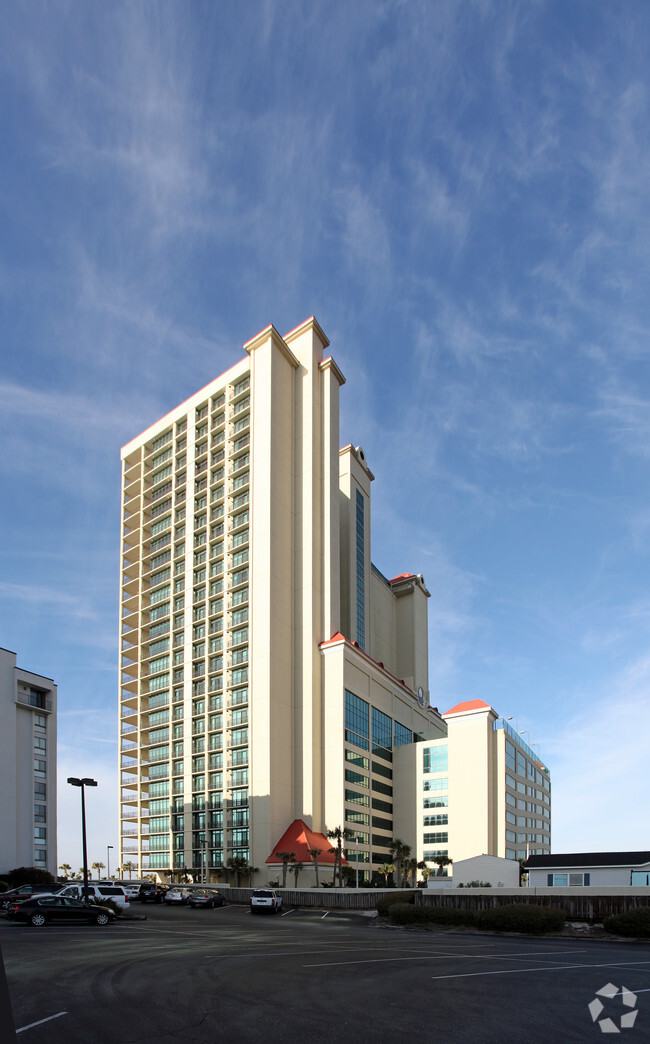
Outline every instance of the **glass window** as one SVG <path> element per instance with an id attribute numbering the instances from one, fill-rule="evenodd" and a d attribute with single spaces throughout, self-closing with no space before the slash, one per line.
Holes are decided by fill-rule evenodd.
<path id="1" fill-rule="evenodd" d="M 379 746 L 385 748 L 390 749 L 392 744 L 392 719 L 387 715 L 373 707 L 372 710 L 372 736 L 373 746 Z"/>
<path id="2" fill-rule="evenodd" d="M 394 742 L 395 746 L 405 745 L 413 742 L 413 735 L 411 730 L 396 721 L 394 723 Z"/>
<path id="3" fill-rule="evenodd" d="M 448 747 L 446 743 L 435 747 L 424 748 L 423 753 L 423 757 L 424 763 L 423 767 L 424 773 L 431 773 L 443 771 L 447 771 L 448 767 Z"/>
<path id="4" fill-rule="evenodd" d="M 346 689 L 345 694 L 345 737 L 348 742 L 367 750 L 369 749 L 369 704 Z"/>

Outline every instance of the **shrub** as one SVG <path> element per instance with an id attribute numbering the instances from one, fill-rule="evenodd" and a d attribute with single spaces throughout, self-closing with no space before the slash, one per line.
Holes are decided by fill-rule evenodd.
<path id="1" fill-rule="evenodd" d="M 414 904 L 415 900 L 415 893 L 411 892 L 404 892 L 396 891 L 388 896 L 384 896 L 378 900 L 376 906 L 379 916 L 385 916 L 388 914 L 390 907 L 396 904 Z"/>
<path id="2" fill-rule="evenodd" d="M 629 910 L 621 914 L 609 916 L 603 921 L 604 929 L 610 933 L 629 937 L 644 938 L 650 937 L 650 907 L 646 906 Z"/>
<path id="3" fill-rule="evenodd" d="M 123 911 L 123 907 L 114 900 L 109 898 L 103 898 L 100 900 L 90 900 L 97 906 L 107 907 L 113 911 L 118 917 L 122 915 Z"/>
<path id="4" fill-rule="evenodd" d="M 476 923 L 478 927 L 489 930 L 500 931 L 522 932 L 528 934 L 543 934 L 550 931 L 557 931 L 562 928 L 566 919 L 565 911 L 559 909 L 539 906 L 531 904 L 510 904 L 476 913 Z"/>
<path id="5" fill-rule="evenodd" d="M 53 875 L 48 872 L 36 867 L 19 867 L 8 872 L 6 876 L 8 884 L 11 889 L 19 887 L 26 884 L 46 884 L 55 883 L 55 879 Z"/>
<path id="6" fill-rule="evenodd" d="M 408 924 L 463 925 L 472 925 L 474 921 L 474 912 L 448 907 L 424 906 L 413 906 L 406 903 L 399 903 L 391 906 L 389 910 L 388 915 L 392 923 L 403 925 Z"/>

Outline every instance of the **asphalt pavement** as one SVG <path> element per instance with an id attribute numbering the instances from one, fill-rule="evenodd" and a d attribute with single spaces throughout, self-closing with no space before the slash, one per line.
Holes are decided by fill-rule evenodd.
<path id="1" fill-rule="evenodd" d="M 18 1041 L 30 1044 L 169 1044 L 188 1041 L 281 1044 L 349 1041 L 353 1044 L 381 1044 L 406 1039 L 460 1042 L 600 1041 L 605 1030 L 623 1031 L 630 1044 L 650 1039 L 650 944 L 433 932 L 381 927 L 358 915 L 289 910 L 277 915 L 252 915 L 241 905 L 206 911 L 133 904 L 132 911 L 147 918 L 98 927 L 93 925 L 28 927 L 0 920 L 0 937 Z"/>

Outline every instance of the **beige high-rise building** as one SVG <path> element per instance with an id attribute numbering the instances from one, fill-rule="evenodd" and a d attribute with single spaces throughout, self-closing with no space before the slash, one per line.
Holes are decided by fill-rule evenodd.
<path id="1" fill-rule="evenodd" d="M 396 768 L 406 783 L 400 789 L 395 811 L 396 827 L 415 840 L 417 857 L 430 863 L 438 856 L 445 855 L 456 861 L 483 855 L 520 859 L 549 853 L 551 841 L 551 786 L 550 773 L 535 751 L 524 742 L 520 734 L 485 701 L 478 699 L 459 703 L 442 715 L 448 733 L 444 737 L 398 752 Z M 406 784 L 408 779 L 413 780 L 413 791 Z"/>
<path id="2" fill-rule="evenodd" d="M 328 340 L 313 317 L 283 338 L 271 325 L 248 343 L 239 362 L 124 447 L 120 667 L 120 860 L 165 877 L 184 869 L 215 871 L 234 858 L 262 868 L 291 823 L 300 818 L 315 832 L 346 825 L 356 834 L 346 853 L 366 877 L 389 858 L 389 842 L 393 835 L 393 758 L 396 747 L 445 734 L 441 717 L 428 708 L 427 590 L 422 576 L 406 573 L 388 581 L 371 563 L 371 473 L 361 447 L 339 448 L 339 391 L 345 380 L 332 358 L 325 356 Z"/>
<path id="3" fill-rule="evenodd" d="M 21 866 L 33 866 L 56 875 L 57 871 L 57 823 L 56 730 L 57 688 L 53 681 L 17 666 L 16 653 L 0 648 L 0 791 L 2 798 L 0 805 L 0 875 Z"/>

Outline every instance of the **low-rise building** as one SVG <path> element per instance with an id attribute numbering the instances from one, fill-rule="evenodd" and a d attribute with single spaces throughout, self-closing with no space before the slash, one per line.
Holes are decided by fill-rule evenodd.
<path id="1" fill-rule="evenodd" d="M 549 854 L 535 854 L 526 861 L 530 887 L 602 887 L 631 886 L 650 887 L 650 851 L 636 851 L 634 852 L 612 852 Z"/>

